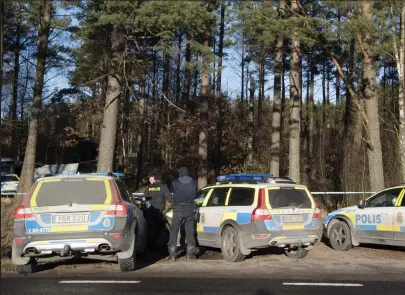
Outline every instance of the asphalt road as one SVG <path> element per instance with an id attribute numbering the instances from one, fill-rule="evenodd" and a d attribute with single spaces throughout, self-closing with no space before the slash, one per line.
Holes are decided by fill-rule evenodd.
<path id="1" fill-rule="evenodd" d="M 99 295 L 108 294 L 183 294 L 210 294 L 261 295 L 295 295 L 299 294 L 306 295 L 323 294 L 334 295 L 349 295 L 353 294 L 358 295 L 382 294 L 387 295 L 400 295 L 405 294 L 405 282 L 361 281 L 307 281 L 287 279 L 283 280 L 261 279 L 246 279 L 236 278 L 232 279 L 216 278 L 173 278 L 167 277 L 139 278 L 133 273 L 130 277 L 124 275 L 120 277 L 57 277 L 50 278 L 42 277 L 15 277 L 1 278 L 1 295 L 16 294 L 20 295 L 31 294 L 95 294 Z"/>

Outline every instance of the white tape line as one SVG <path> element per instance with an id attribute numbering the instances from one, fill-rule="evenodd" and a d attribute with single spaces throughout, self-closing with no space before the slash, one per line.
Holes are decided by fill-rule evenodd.
<path id="1" fill-rule="evenodd" d="M 66 281 L 61 281 L 58 283 L 63 284 L 136 284 L 142 282 L 140 281 L 112 281 L 94 280 L 68 280 Z"/>
<path id="2" fill-rule="evenodd" d="M 361 287 L 364 285 L 360 284 L 344 283 L 283 283 L 283 285 L 302 286 L 325 286 L 342 287 Z"/>

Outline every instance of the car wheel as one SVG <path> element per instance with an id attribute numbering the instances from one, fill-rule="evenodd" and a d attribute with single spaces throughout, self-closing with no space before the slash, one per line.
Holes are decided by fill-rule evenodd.
<path id="1" fill-rule="evenodd" d="M 294 248 L 289 248 L 285 249 L 285 255 L 291 258 L 303 258 L 307 256 L 309 252 L 310 251 L 302 247 L 292 247 Z"/>
<path id="2" fill-rule="evenodd" d="M 120 268 L 121 272 L 123 272 L 134 271 L 136 267 L 136 247 L 134 244 L 134 247 L 132 255 L 130 258 L 123 259 L 119 259 L 118 261 Z M 135 241 L 134 242 L 135 244 Z"/>
<path id="3" fill-rule="evenodd" d="M 35 259 L 31 259 L 28 264 L 24 265 L 17 265 L 15 268 L 17 273 L 20 274 L 28 274 L 33 273 L 36 271 L 37 267 L 37 262 Z"/>
<path id="4" fill-rule="evenodd" d="M 342 251 L 346 251 L 352 248 L 351 238 L 351 234 L 349 226 L 344 222 L 342 220 L 331 225 L 331 227 L 329 231 L 329 240 L 331 247 L 335 250 Z"/>
<path id="5" fill-rule="evenodd" d="M 224 231 L 221 236 L 221 250 L 222 254 L 225 259 L 226 260 L 232 262 L 238 262 L 242 261 L 247 257 L 241 253 L 240 248 L 240 242 L 238 233 L 235 228 L 231 227 L 227 227 Z"/>

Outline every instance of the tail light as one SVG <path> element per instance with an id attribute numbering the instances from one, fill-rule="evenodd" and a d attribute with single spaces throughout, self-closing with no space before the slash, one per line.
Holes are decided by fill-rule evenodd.
<path id="1" fill-rule="evenodd" d="M 272 217 L 269 212 L 266 206 L 265 197 L 265 190 L 263 189 L 259 189 L 259 193 L 258 204 L 257 208 L 252 212 L 251 220 L 253 221 L 264 220 L 272 220 Z"/>
<path id="2" fill-rule="evenodd" d="M 316 208 L 312 217 L 313 218 L 320 218 L 321 216 L 321 210 L 318 208 Z"/>
<path id="3" fill-rule="evenodd" d="M 23 220 L 27 218 L 31 218 L 33 217 L 32 212 L 25 212 L 27 211 L 31 211 L 28 209 L 26 209 L 22 206 L 20 206 L 16 208 L 14 215 L 14 220 Z"/>
<path id="4" fill-rule="evenodd" d="M 128 212 L 127 207 L 124 203 L 118 203 L 114 205 L 110 205 L 107 211 L 107 215 L 124 216 L 126 216 Z"/>

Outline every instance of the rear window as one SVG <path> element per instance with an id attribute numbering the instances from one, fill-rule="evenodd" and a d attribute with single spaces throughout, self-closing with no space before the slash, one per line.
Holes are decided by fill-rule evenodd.
<path id="1" fill-rule="evenodd" d="M 228 202 L 228 206 L 250 206 L 254 203 L 255 189 L 253 188 L 232 188 L 231 190 L 230 197 Z"/>
<path id="2" fill-rule="evenodd" d="M 104 181 L 98 181 L 82 179 L 68 179 L 70 180 L 65 180 L 53 182 L 44 182 L 41 187 L 36 197 L 36 202 L 38 207 L 44 206 L 48 206 L 69 205 L 70 203 L 83 204 L 104 204 L 107 194 Z"/>
<path id="3" fill-rule="evenodd" d="M 12 175 L 8 175 L 4 176 L 1 176 L 1 182 L 5 182 L 18 181 L 18 178 L 16 176 Z"/>
<path id="4" fill-rule="evenodd" d="M 303 190 L 292 188 L 281 188 L 274 190 L 268 190 L 269 194 L 269 201 L 272 208 L 294 207 L 299 208 L 311 208 L 312 206 L 311 201 L 305 190 Z"/>

